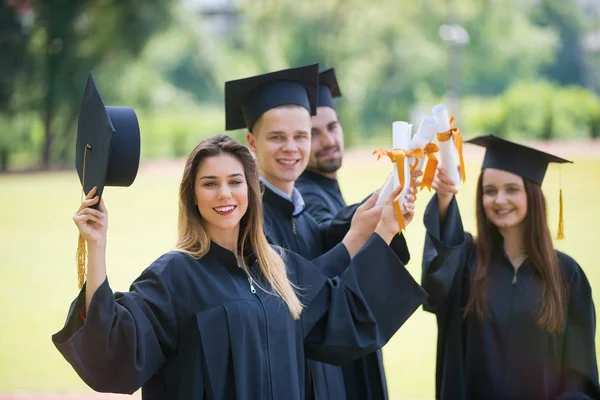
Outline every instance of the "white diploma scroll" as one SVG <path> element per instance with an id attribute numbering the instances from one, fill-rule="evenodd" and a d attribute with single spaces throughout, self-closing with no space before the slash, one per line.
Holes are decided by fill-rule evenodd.
<path id="1" fill-rule="evenodd" d="M 436 119 L 432 117 L 426 117 L 422 119 L 422 120 L 417 131 L 411 140 L 409 147 L 409 151 L 418 148 L 425 148 L 428 144 L 432 142 L 435 137 L 437 130 L 438 125 Z M 426 159 L 420 159 L 416 168 L 417 172 L 418 171 L 422 170 L 425 160 Z M 410 164 L 414 163 L 414 160 L 411 156 L 410 160 Z"/>
<path id="2" fill-rule="evenodd" d="M 458 156 L 452 136 L 449 140 L 443 142 L 438 140 L 439 154 L 440 155 L 439 166 L 443 168 L 449 177 L 455 184 L 455 189 L 460 185 L 461 179 L 458 169 Z M 437 121 L 438 126 L 437 129 L 437 133 L 447 132 L 450 128 L 448 112 L 446 106 L 443 104 L 439 104 L 434 106 L 432 111 Z"/>
<path id="3" fill-rule="evenodd" d="M 404 121 L 397 121 L 393 123 L 393 149 L 401 149 L 406 150 L 409 148 L 412 131 L 412 125 Z M 393 191 L 395 189 L 401 184 L 397 172 L 396 164 L 392 164 L 392 172 L 386 181 L 380 192 L 376 205 L 380 205 L 385 202 Z M 405 185 L 401 194 L 400 203 L 403 214 L 405 211 L 403 207 L 403 199 L 406 195 L 410 186 L 410 167 L 408 157 L 405 160 L 404 171 L 405 175 L 404 179 Z"/>

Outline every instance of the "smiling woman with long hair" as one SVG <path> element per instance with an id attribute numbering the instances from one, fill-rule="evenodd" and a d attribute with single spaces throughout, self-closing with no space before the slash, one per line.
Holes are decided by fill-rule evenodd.
<path id="1" fill-rule="evenodd" d="M 258 177 L 254 160 L 248 149 L 228 136 L 218 135 L 202 141 L 188 156 L 179 190 L 179 231 L 176 249 L 162 256 L 146 269 L 126 293 L 113 293 L 107 280 L 105 259 L 107 215 L 106 208 L 92 189 L 73 218 L 89 249 L 87 283 L 72 306 L 64 328 L 52 337 L 54 344 L 83 380 L 96 391 L 132 393 L 142 386 L 142 398 L 178 399 L 305 399 L 305 358 L 341 365 L 382 347 L 427 296 L 387 245 L 398 230 L 391 197 L 383 208 L 377 229 L 355 256 L 343 277 L 329 279 L 311 263 L 293 253 L 271 247 L 265 239 Z"/>
<path id="2" fill-rule="evenodd" d="M 546 217 L 546 204 L 541 185 L 549 163 L 567 161 L 552 155 L 489 135 L 472 139 L 471 143 L 485 147 L 486 152 L 477 186 L 476 203 L 477 237 L 464 232 L 461 218 L 454 195 L 457 191 L 445 171 L 439 169 L 433 184 L 436 193 L 425 211 L 426 240 L 424 250 L 422 283 L 430 296 L 425 309 L 436 314 L 438 326 L 436 385 L 436 399 L 598 399 L 600 395 L 595 347 L 595 312 L 589 283 L 583 271 L 574 259 L 554 249 Z"/>

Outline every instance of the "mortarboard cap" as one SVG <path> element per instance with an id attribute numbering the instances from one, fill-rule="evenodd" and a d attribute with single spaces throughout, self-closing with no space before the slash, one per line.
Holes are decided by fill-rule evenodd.
<path id="1" fill-rule="evenodd" d="M 225 106 L 226 130 L 231 130 L 245 128 L 251 131 L 252 127 L 262 114 L 271 109 L 283 105 L 296 105 L 306 108 L 312 116 L 316 114 L 318 89 L 318 63 L 305 66 L 278 71 L 242 79 L 225 82 Z"/>
<path id="2" fill-rule="evenodd" d="M 335 109 L 333 98 L 341 97 L 341 92 L 336 77 L 334 68 L 330 68 L 321 72 L 319 76 L 318 106 L 319 107 L 329 107 Z"/>
<path id="3" fill-rule="evenodd" d="M 481 169 L 490 168 L 499 169 L 513 173 L 536 184 L 541 186 L 547 170 L 549 163 L 571 163 L 573 162 L 548 153 L 544 152 L 497 137 L 493 135 L 485 135 L 471 139 L 466 142 L 487 148 Z M 564 226 L 563 207 L 562 188 L 560 188 L 559 195 L 559 218 L 557 238 L 564 239 Z"/>
<path id="4" fill-rule="evenodd" d="M 93 76 L 90 71 L 84 91 L 79 114 L 77 131 L 75 164 L 83 190 L 86 195 L 97 186 L 97 195 L 100 199 L 105 186 L 130 186 L 135 179 L 138 170 L 140 154 L 140 133 L 137 117 L 133 109 L 129 107 L 105 106 L 95 84 Z M 83 286 L 87 256 L 85 241 L 80 233 L 76 255 L 79 289 Z M 93 206 L 98 210 L 100 201 Z"/>
<path id="5" fill-rule="evenodd" d="M 75 164 L 85 195 L 95 186 L 98 188 L 97 195 L 101 197 L 104 186 L 130 186 L 134 181 L 138 170 L 140 155 L 140 134 L 137 116 L 131 107 L 105 106 L 99 92 L 96 87 L 93 76 L 90 72 L 84 91 L 78 121 Z"/>
<path id="6" fill-rule="evenodd" d="M 548 167 L 549 163 L 570 163 L 572 162 L 556 156 L 491 135 L 486 135 L 474 138 L 465 142 L 487 148 L 481 169 L 488 168 L 499 169 L 513 173 L 531 181 L 541 186 Z"/>

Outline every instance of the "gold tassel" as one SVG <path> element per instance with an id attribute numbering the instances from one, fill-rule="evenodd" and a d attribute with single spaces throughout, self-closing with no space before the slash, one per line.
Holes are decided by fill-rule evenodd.
<path id="1" fill-rule="evenodd" d="M 564 225 L 563 206 L 563 202 L 562 187 L 559 192 L 559 221 L 558 226 L 557 239 L 560 240 L 564 239 L 565 235 L 564 234 Z"/>
<path id="2" fill-rule="evenodd" d="M 83 286 L 85 280 L 87 256 L 86 243 L 82 235 L 79 234 L 77 251 L 76 254 L 77 267 L 78 279 L 78 287 L 80 290 Z"/>
<path id="3" fill-rule="evenodd" d="M 80 232 L 78 239 L 78 244 L 76 254 L 76 258 L 78 281 L 78 286 L 80 290 L 82 288 L 85 280 L 86 272 L 87 253 L 85 240 Z M 87 143 L 84 152 L 84 156 L 82 170 L 82 190 L 81 195 L 80 202 L 83 202 L 83 198 L 85 187 L 85 182 L 86 160 L 87 150 L 92 148 Z"/>

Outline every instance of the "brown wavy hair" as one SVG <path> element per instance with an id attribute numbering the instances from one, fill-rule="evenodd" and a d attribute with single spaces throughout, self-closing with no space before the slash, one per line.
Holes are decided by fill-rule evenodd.
<path id="1" fill-rule="evenodd" d="M 558 332 L 563 328 L 566 309 L 567 285 L 561 272 L 559 262 L 553 245 L 549 228 L 547 222 L 547 210 L 546 201 L 540 186 L 526 179 L 523 179 L 527 200 L 527 213 L 524 220 L 524 246 L 527 254 L 542 282 L 541 305 L 537 322 L 538 326 L 550 332 Z M 487 219 L 483 205 L 483 170 L 477 183 L 476 206 L 476 215 L 478 235 L 476 241 L 476 266 L 464 315 L 474 313 L 479 319 L 483 319 L 488 313 L 488 309 L 486 297 L 486 288 L 494 244 L 500 240 L 500 234 L 497 227 Z"/>
<path id="2" fill-rule="evenodd" d="M 195 181 L 198 170 L 201 164 L 206 158 L 227 154 L 233 156 L 242 164 L 248 188 L 248 208 L 240 223 L 240 234 L 238 240 L 237 249 L 239 260 L 245 260 L 247 256 L 244 252 L 250 247 L 256 255 L 260 272 L 267 282 L 286 303 L 294 319 L 298 319 L 303 307 L 295 291 L 294 285 L 289 281 L 286 271 L 286 267 L 282 256 L 270 246 L 264 234 L 263 226 L 264 222 L 260 188 L 255 160 L 247 148 L 229 136 L 221 134 L 213 136 L 202 141 L 197 145 L 187 158 L 179 191 L 178 238 L 176 248 L 198 259 L 202 258 L 210 249 L 210 238 L 202 224 L 202 218 L 195 202 Z M 241 266 L 249 273 L 248 265 Z"/>

